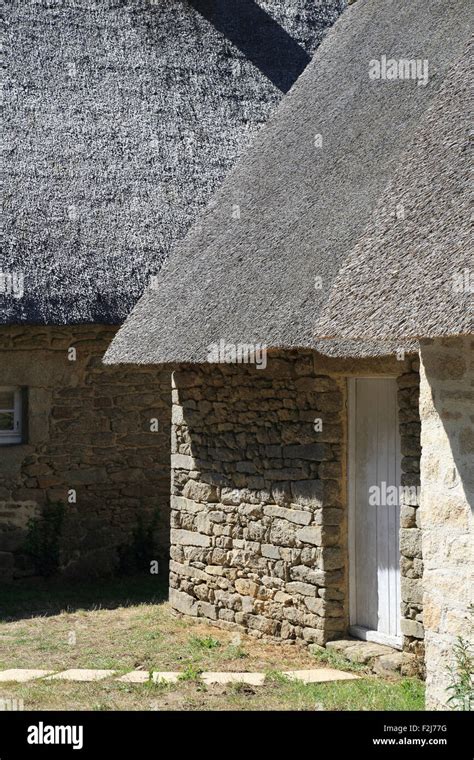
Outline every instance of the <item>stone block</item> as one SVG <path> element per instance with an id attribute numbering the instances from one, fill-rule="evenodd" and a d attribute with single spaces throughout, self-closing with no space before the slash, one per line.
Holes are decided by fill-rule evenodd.
<path id="1" fill-rule="evenodd" d="M 323 630 L 316 629 L 308 627 L 303 628 L 303 639 L 307 642 L 320 645 L 322 646 L 325 642 L 326 635 Z"/>
<path id="2" fill-rule="evenodd" d="M 176 495 L 171 495 L 171 508 L 183 512 L 187 512 L 191 514 L 195 514 L 199 512 L 202 512 L 205 508 L 204 504 L 197 503 L 192 500 Z"/>
<path id="3" fill-rule="evenodd" d="M 401 576 L 401 600 L 414 604 L 423 604 L 423 592 L 421 579 L 413 579 Z"/>
<path id="4" fill-rule="evenodd" d="M 337 570 L 343 568 L 345 564 L 345 559 L 344 554 L 340 548 L 335 548 L 331 547 L 329 548 L 324 548 L 322 551 L 322 555 L 321 562 L 323 569 L 329 571 L 333 570 Z"/>
<path id="5" fill-rule="evenodd" d="M 321 527 L 315 526 L 311 526 L 309 527 L 305 527 L 297 531 L 296 537 L 299 541 L 310 544 L 316 546 L 323 546 L 323 532 Z"/>
<path id="6" fill-rule="evenodd" d="M 402 618 L 400 626 L 401 626 L 401 632 L 406 636 L 417 638 L 421 639 L 424 638 L 424 627 L 419 621 Z"/>
<path id="7" fill-rule="evenodd" d="M 215 486 L 195 480 L 188 480 L 183 490 L 183 496 L 197 502 L 209 502 L 213 503 L 218 501 L 217 490 Z"/>
<path id="8" fill-rule="evenodd" d="M 294 545 L 295 539 L 296 526 L 284 519 L 274 519 L 271 526 L 270 533 L 270 542 L 277 545 L 290 547 Z"/>
<path id="9" fill-rule="evenodd" d="M 332 450 L 330 445 L 325 443 L 315 443 L 311 444 L 293 445 L 283 446 L 283 458 L 288 459 L 304 459 L 313 462 L 319 462 L 324 460 L 328 460 L 332 458 Z"/>
<path id="10" fill-rule="evenodd" d="M 197 612 L 198 616 L 201 616 L 213 620 L 217 620 L 217 608 L 209 602 L 203 601 L 197 601 Z"/>
<path id="11" fill-rule="evenodd" d="M 171 543 L 185 546 L 208 547 L 211 545 L 211 540 L 209 536 L 205 535 L 189 530 L 171 529 L 170 535 Z"/>
<path id="12" fill-rule="evenodd" d="M 400 528 L 400 551 L 403 556 L 414 558 L 421 558 L 422 554 L 421 545 L 421 530 L 416 528 Z"/>
<path id="13" fill-rule="evenodd" d="M 281 506 L 288 505 L 291 501 L 291 486 L 290 482 L 280 482 L 272 486 L 272 497 L 275 503 Z"/>
<path id="14" fill-rule="evenodd" d="M 306 511 L 295 509 L 290 509 L 276 505 L 264 505 L 263 511 L 266 516 L 272 517 L 279 517 L 300 525 L 308 525 L 312 519 L 312 514 L 310 511 Z"/>
<path id="15" fill-rule="evenodd" d="M 188 471 L 188 472 L 196 469 L 196 463 L 193 457 L 187 455 L 181 454 L 171 454 L 171 468 L 174 470 L 178 470 L 180 469 Z"/>
<path id="16" fill-rule="evenodd" d="M 272 544 L 261 544 L 261 552 L 262 556 L 267 558 L 276 560 L 280 559 L 280 549 Z"/>
<path id="17" fill-rule="evenodd" d="M 249 614 L 245 618 L 250 629 L 256 630 L 266 635 L 274 636 L 277 632 L 278 628 L 278 623 L 275 621 L 262 616 Z M 237 620 L 237 614 L 236 617 Z"/>
<path id="18" fill-rule="evenodd" d="M 405 656 L 403 652 L 394 652 L 390 654 L 386 654 L 376 658 L 373 665 L 374 672 L 380 675 L 393 675 L 401 672 L 401 669 Z"/>
<path id="19" fill-rule="evenodd" d="M 309 611 L 314 614 L 319 615 L 323 615 L 325 604 L 324 600 L 321 598 L 316 598 L 307 596 L 305 599 L 305 604 Z"/>
<path id="20" fill-rule="evenodd" d="M 295 504 L 312 507 L 312 508 L 324 506 L 324 486 L 323 481 L 314 479 L 312 480 L 302 480 L 291 482 L 291 488 L 292 500 Z"/>
<path id="21" fill-rule="evenodd" d="M 316 596 L 317 591 L 314 585 L 298 581 L 293 581 L 286 584 L 285 589 L 287 593 L 292 594 L 300 594 L 306 596 Z"/>
<path id="22" fill-rule="evenodd" d="M 196 599 L 184 592 L 174 589 L 170 589 L 169 596 L 170 606 L 183 614 L 194 616 L 198 616 L 198 603 Z"/>
<path id="23" fill-rule="evenodd" d="M 244 578 L 240 578 L 235 581 L 235 588 L 238 593 L 242 595 L 247 596 L 256 597 L 258 593 L 258 584 L 253 581 Z"/>

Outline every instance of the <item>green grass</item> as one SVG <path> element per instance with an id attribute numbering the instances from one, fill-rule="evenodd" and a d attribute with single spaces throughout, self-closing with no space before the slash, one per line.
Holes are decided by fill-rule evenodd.
<path id="1" fill-rule="evenodd" d="M 277 647 L 250 639 L 236 641 L 232 633 L 219 630 L 204 622 L 176 617 L 169 608 L 165 594 L 155 579 L 141 576 L 116 580 L 76 584 L 66 584 L 51 580 L 36 584 L 19 583 L 0 590 L 0 668 L 47 668 L 58 670 L 74 667 L 114 669 L 124 672 L 133 669 L 181 671 L 190 664 L 202 670 L 264 670 L 271 667 L 308 668 L 313 659 L 308 651 L 297 647 Z"/>
<path id="2" fill-rule="evenodd" d="M 179 681 L 190 681 L 199 682 L 203 670 L 192 663 L 187 665 L 179 677 Z"/>
<path id="3" fill-rule="evenodd" d="M 210 650 L 215 649 L 221 646 L 221 642 L 217 639 L 211 636 L 201 637 L 192 636 L 189 641 L 189 646 L 198 650 Z"/>
<path id="4" fill-rule="evenodd" d="M 330 650 L 323 650 L 312 653 L 318 663 L 326 665 L 332 668 L 346 671 L 359 673 L 363 672 L 368 673 L 369 671 L 367 667 L 363 664 L 350 661 L 339 654 Z"/>
<path id="5" fill-rule="evenodd" d="M 69 668 L 98 668 L 115 670 L 119 675 L 133 669 L 181 672 L 183 678 L 176 684 L 153 683 L 125 684 L 112 679 L 91 683 L 33 681 L 25 684 L 0 683 L 0 698 L 24 698 L 25 709 L 118 710 L 423 710 L 423 684 L 415 679 L 385 679 L 367 674 L 364 666 L 346 661 L 335 652 L 323 651 L 313 655 L 305 648 L 293 645 L 277 645 L 242 635 L 238 640 L 233 633 L 216 628 L 205 622 L 175 616 L 167 604 L 164 590 L 149 576 L 75 585 L 66 585 L 51 581 L 29 587 L 23 583 L 2 589 L 0 596 L 0 668 L 43 668 L 57 671 Z M 282 671 L 327 667 L 354 672 L 362 677 L 358 680 L 306 685 L 283 677 Z M 254 671 L 268 673 L 266 684 L 260 687 L 237 684 L 205 686 L 199 677 L 202 671 Z"/>
<path id="6" fill-rule="evenodd" d="M 424 709 L 424 684 L 416 678 L 407 678 L 394 681 L 387 681 L 371 676 L 355 681 L 306 684 L 299 681 L 289 679 L 278 673 L 270 673 L 267 677 L 287 706 L 286 709 L 301 710 L 313 709 L 334 710 L 341 711 L 362 710 L 399 711 L 397 710 L 414 711 Z"/>
<path id="7" fill-rule="evenodd" d="M 194 671 L 191 677 L 183 679 L 176 684 L 157 684 L 150 682 L 143 684 L 124 684 L 109 680 L 93 683 L 42 682 L 2 685 L 0 697 L 23 698 L 25 710 L 51 709 L 88 710 L 224 710 L 268 711 L 275 710 L 298 711 L 373 711 L 419 711 L 424 709 L 424 685 L 416 679 L 402 679 L 398 681 L 386 681 L 373 677 L 362 678 L 358 681 L 305 684 L 273 675 L 264 686 L 253 687 L 240 683 L 233 683 L 226 686 L 203 686 Z"/>

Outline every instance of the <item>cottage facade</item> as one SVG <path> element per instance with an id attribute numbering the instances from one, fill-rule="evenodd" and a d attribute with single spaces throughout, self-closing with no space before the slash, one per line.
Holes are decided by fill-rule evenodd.
<path id="1" fill-rule="evenodd" d="M 165 261 L 171 244 L 183 237 L 207 199 L 304 66 L 328 28 L 341 12 L 344 3 L 275 2 L 269 14 L 263 6 L 253 3 L 252 35 L 243 35 L 250 17 L 217 18 L 200 3 L 103 2 L 61 2 L 8 3 L 5 139 L 9 149 L 5 157 L 4 238 L 7 243 L 0 256 L 0 578 L 6 581 L 53 570 L 77 577 L 96 577 L 130 564 L 137 541 L 145 542 L 165 569 L 169 556 L 169 455 L 171 396 L 169 367 L 104 367 L 101 359 L 124 318 Z M 32 523 L 54 533 L 48 538 L 59 554 L 54 564 L 28 550 Z"/>
<path id="2" fill-rule="evenodd" d="M 396 339 L 400 344 L 418 338 L 421 372 L 419 409 L 421 426 L 420 503 L 416 518 L 421 530 L 422 578 L 417 592 L 423 605 L 423 625 L 425 632 L 428 708 L 446 707 L 456 670 L 454 651 L 460 640 L 471 647 L 474 641 L 473 601 L 474 577 L 474 481 L 473 446 L 474 328 L 472 252 L 470 242 L 468 196 L 470 140 L 468 107 L 468 73 L 469 45 L 453 67 L 421 123 L 412 146 L 405 155 L 393 177 L 384 202 L 400 202 L 406 210 L 406 218 L 394 224 L 379 206 L 363 237 L 342 268 L 317 328 L 317 334 L 348 339 Z"/>
<path id="3" fill-rule="evenodd" d="M 427 673 L 428 707 L 446 706 L 455 636 L 470 637 L 468 614 L 472 574 L 472 314 L 469 288 L 439 287 L 438 273 L 455 257 L 457 275 L 470 272 L 461 195 L 467 142 L 463 111 L 467 2 L 447 7 L 444 0 L 416 0 L 402 7 L 393 0 L 359 0 L 340 16 L 293 87 L 283 86 L 282 70 L 257 76 L 251 67 L 231 100 L 255 90 L 250 119 L 254 127 L 282 91 L 290 91 L 236 164 L 248 115 L 246 108 L 233 114 L 233 149 L 219 145 L 218 170 L 211 156 L 228 125 L 228 111 L 216 105 L 212 119 L 222 131 L 200 142 L 200 162 L 190 149 L 178 186 L 192 197 L 186 219 L 170 205 L 153 226 L 158 209 L 150 186 L 160 186 L 163 198 L 176 186 L 146 168 L 156 166 L 147 148 L 138 165 L 131 153 L 140 136 L 131 113 L 141 113 L 142 100 L 120 117 L 131 133 L 115 135 L 114 118 L 123 93 L 108 84 L 108 133 L 97 145 L 106 166 L 108 140 L 114 137 L 113 157 L 120 146 L 129 171 L 120 202 L 109 187 L 99 196 L 66 188 L 41 208 L 42 187 L 37 186 L 31 218 L 24 202 L 14 208 L 8 272 L 31 271 L 25 299 L 7 293 L 2 342 L 2 514 L 2 566 L 7 579 L 33 573 L 22 547 L 29 523 L 48 505 L 75 495 L 68 513 L 61 562 L 69 573 L 112 572 L 132 542 L 138 514 L 159 533 L 162 557 L 170 559 L 170 602 L 175 611 L 258 637 L 322 646 L 349 636 L 392 647 L 400 673 Z M 163 74 L 156 48 L 158 10 L 140 8 L 138 15 L 130 11 L 124 36 L 121 16 L 108 57 L 135 44 L 140 29 L 157 78 Z M 66 208 L 70 226 L 41 227 L 34 268 L 26 267 L 32 250 L 25 244 L 42 215 Z M 150 151 L 169 146 L 156 165 L 172 172 L 174 152 L 187 141 L 169 136 L 166 127 L 150 144 Z M 397 66 L 397 77 L 371 75 L 375 64 L 397 47 L 400 61 L 412 50 L 414 66 Z M 153 76 L 134 83 L 151 97 L 155 115 L 167 109 L 154 90 Z M 186 59 L 184 78 L 194 94 L 201 80 L 192 78 L 198 55 Z M 328 3 L 319 22 L 329 25 L 340 8 Z M 90 249 L 98 244 L 100 267 L 90 268 Z M 228 169 L 227 177 L 199 216 L 198 211 Z M 145 117 L 140 124 L 147 135 L 158 128 Z M 187 100 L 178 75 L 172 92 Z M 61 229 L 65 244 L 49 251 Z M 202 90 L 202 110 L 208 116 L 206 87 Z M 48 284 L 47 296 L 40 299 L 41 278 Z M 67 173 L 74 187 L 83 179 Z M 116 326 L 134 306 L 122 328 Z M 167 259 L 170 240 L 178 241 Z"/>
<path id="4" fill-rule="evenodd" d="M 403 272 L 410 267 L 411 279 L 423 291 L 425 281 L 412 276 L 423 266 L 423 244 L 437 228 L 442 208 L 422 220 L 412 217 L 418 199 L 437 195 L 426 187 L 427 168 L 418 188 L 415 178 L 445 143 L 443 168 L 464 152 L 464 143 L 453 139 L 439 113 L 454 122 L 464 90 L 458 81 L 466 39 L 458 13 L 436 4 L 415 1 L 401 14 L 397 3 L 360 1 L 342 15 L 276 113 L 222 185 L 197 227 L 193 228 L 160 274 L 158 289 L 147 291 L 111 344 L 105 362 L 179 365 L 173 372 L 170 602 L 178 612 L 212 620 L 214 624 L 278 640 L 304 641 L 318 646 L 351 635 L 399 650 L 399 670 L 405 673 L 428 671 L 428 707 L 446 705 L 450 659 L 441 664 L 440 646 L 452 645 L 455 625 L 465 631 L 465 591 L 445 592 L 442 579 L 447 567 L 460 563 L 467 577 L 472 575 L 464 485 L 453 497 L 453 515 L 437 488 L 439 455 L 458 486 L 447 450 L 440 451 L 426 429 L 439 428 L 426 385 L 442 383 L 442 367 L 423 365 L 431 350 L 422 344 L 422 384 L 418 339 L 424 332 L 390 329 L 392 287 L 404 310 L 403 324 L 430 309 L 428 300 L 405 297 Z M 369 76 L 370 61 L 394 46 L 393 29 L 401 46 L 429 59 L 432 75 L 423 87 L 413 80 L 381 81 Z M 230 347 L 267 345 L 267 357 L 260 367 L 215 360 L 210 349 L 221 341 Z M 403 230 L 403 255 L 373 269 L 367 237 L 379 239 L 381 251 L 392 234 L 398 247 Z M 460 383 L 450 403 L 469 403 L 470 359 L 465 356 L 457 370 Z M 467 457 L 469 436 L 453 406 L 457 443 Z M 463 300 L 455 306 L 463 326 L 461 333 L 473 332 L 468 304 Z M 467 257 L 463 231 L 454 239 L 458 265 Z M 459 518 L 459 552 L 450 546 L 451 522 Z M 364 289 L 357 278 L 364 244 L 367 248 Z M 192 284 L 192 312 L 178 308 Z M 324 317 L 329 302 L 335 325 L 326 331 Z M 424 658 L 425 616 L 428 620 L 428 653 Z M 449 229 L 463 216 L 457 207 Z M 371 330 L 377 320 L 389 329 Z M 457 194 L 448 195 L 450 212 Z"/>

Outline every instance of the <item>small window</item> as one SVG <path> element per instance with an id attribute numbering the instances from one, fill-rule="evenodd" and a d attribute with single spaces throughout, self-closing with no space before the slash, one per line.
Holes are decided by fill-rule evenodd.
<path id="1" fill-rule="evenodd" d="M 6 387 L 0 386 L 0 445 L 13 444 L 22 444 L 24 428 L 23 419 L 24 406 L 23 399 L 24 395 L 21 388 L 15 387 Z"/>

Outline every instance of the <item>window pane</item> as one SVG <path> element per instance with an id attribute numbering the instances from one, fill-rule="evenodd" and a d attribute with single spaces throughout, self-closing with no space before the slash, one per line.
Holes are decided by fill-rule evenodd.
<path id="1" fill-rule="evenodd" d="M 8 391 L 0 389 L 0 410 L 14 410 L 14 391 Z"/>
<path id="2" fill-rule="evenodd" d="M 14 412 L 0 412 L 0 431 L 14 431 Z"/>

